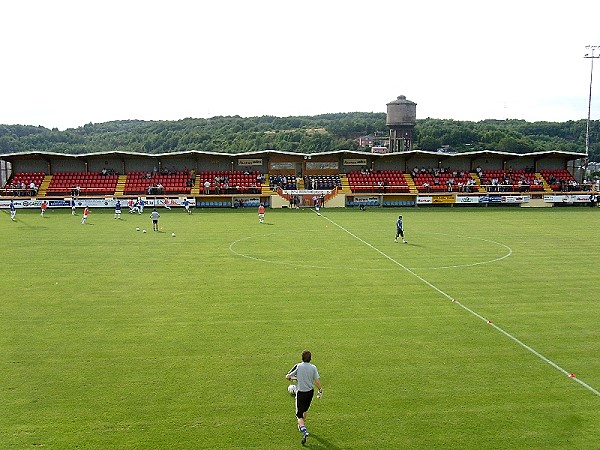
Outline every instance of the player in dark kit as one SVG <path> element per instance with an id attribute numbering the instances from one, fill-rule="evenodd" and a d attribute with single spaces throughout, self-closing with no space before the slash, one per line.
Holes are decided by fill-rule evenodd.
<path id="1" fill-rule="evenodd" d="M 403 222 L 402 214 L 401 216 L 400 214 L 397 220 L 396 227 L 397 228 L 396 235 L 394 242 L 398 242 L 398 237 L 402 236 L 403 243 L 407 244 L 407 242 L 404 237 Z"/>

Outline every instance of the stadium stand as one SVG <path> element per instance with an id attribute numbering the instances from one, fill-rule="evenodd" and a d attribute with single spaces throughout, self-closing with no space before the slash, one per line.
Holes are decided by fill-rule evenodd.
<path id="1" fill-rule="evenodd" d="M 579 184 L 576 181 L 572 174 L 568 170 L 562 169 L 556 169 L 552 170 L 541 170 L 540 173 L 542 175 L 553 191 L 576 191 L 580 190 Z"/>
<path id="2" fill-rule="evenodd" d="M 138 171 L 128 173 L 124 188 L 123 193 L 127 195 L 138 195 L 142 194 L 151 195 L 190 194 L 194 182 L 188 171 L 181 171 L 166 173 L 157 173 L 151 172 Z"/>
<path id="3" fill-rule="evenodd" d="M 60 172 L 52 175 L 52 178 L 46 192 L 47 195 L 76 195 L 110 195 L 114 194 L 118 178 L 118 174 L 108 174 L 104 175 L 97 172 Z"/>
<path id="4" fill-rule="evenodd" d="M 476 192 L 476 181 L 471 177 L 469 172 L 463 171 L 456 171 L 446 168 L 443 172 L 430 170 L 425 172 L 413 173 L 414 182 L 419 192 L 423 193 L 432 192 Z"/>
<path id="5" fill-rule="evenodd" d="M 1 193 L 2 195 L 19 196 L 35 196 L 39 187 L 43 181 L 45 176 L 45 172 L 20 172 L 14 174 L 7 182 L 3 188 Z"/>
<path id="6" fill-rule="evenodd" d="M 316 189 L 321 190 L 338 188 L 341 189 L 342 185 L 341 179 L 339 175 L 330 175 L 326 176 L 304 176 L 304 183 L 305 189 Z"/>
<path id="7" fill-rule="evenodd" d="M 409 193 L 409 187 L 404 176 L 402 171 L 398 170 L 386 170 L 384 171 L 352 171 L 347 174 L 350 188 L 353 193 L 368 192 L 390 193 L 401 192 Z"/>
<path id="8" fill-rule="evenodd" d="M 488 192 L 519 192 L 540 191 L 544 191 L 543 181 L 537 178 L 535 173 L 524 169 L 514 170 L 511 169 L 507 170 L 482 170 L 480 174 L 481 185 L 485 187 Z"/>
<path id="9" fill-rule="evenodd" d="M 295 176 L 275 175 L 269 175 L 269 186 L 272 191 L 276 191 L 278 187 L 285 190 L 297 190 L 297 181 Z"/>
<path id="10" fill-rule="evenodd" d="M 204 171 L 198 173 L 200 180 L 200 192 L 206 195 L 215 194 L 260 194 L 262 190 L 261 182 L 259 178 L 262 175 L 257 171 L 248 172 L 246 171 Z M 206 182 L 211 183 L 207 190 L 205 186 Z"/>

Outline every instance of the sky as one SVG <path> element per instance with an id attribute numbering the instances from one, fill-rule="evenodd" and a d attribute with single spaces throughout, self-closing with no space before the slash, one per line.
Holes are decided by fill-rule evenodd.
<path id="1" fill-rule="evenodd" d="M 587 118 L 592 60 L 584 58 L 586 45 L 600 45 L 600 2 L 543 0 L 472 1 L 326 0 L 294 2 L 282 0 L 162 0 L 104 0 L 19 0 L 0 3 L 0 124 L 21 124 L 63 129 L 116 120 L 173 120 L 237 115 L 247 117 L 270 115 L 278 117 L 346 112 L 386 112 L 386 104 L 403 95 L 417 103 L 417 117 L 477 121 L 485 119 L 523 119 L 529 121 L 567 121 Z M 600 60 L 595 59 L 597 81 L 592 90 L 591 119 L 600 119 Z"/>

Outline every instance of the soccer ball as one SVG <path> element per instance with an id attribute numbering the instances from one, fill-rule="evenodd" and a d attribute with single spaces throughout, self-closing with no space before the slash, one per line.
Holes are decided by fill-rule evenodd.
<path id="1" fill-rule="evenodd" d="M 296 396 L 297 390 L 297 386 L 294 384 L 290 384 L 288 387 L 288 393 L 292 396 Z"/>
<path id="2" fill-rule="evenodd" d="M 144 228 L 143 233 L 146 233 L 146 230 Z"/>
<path id="3" fill-rule="evenodd" d="M 174 237 L 176 236 L 175 233 L 172 233 L 171 236 Z"/>
<path id="4" fill-rule="evenodd" d="M 136 227 L 136 231 L 140 231 L 140 228 L 138 227 Z"/>

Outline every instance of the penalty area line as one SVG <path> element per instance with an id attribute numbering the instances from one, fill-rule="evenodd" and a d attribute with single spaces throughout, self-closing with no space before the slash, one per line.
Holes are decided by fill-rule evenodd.
<path id="1" fill-rule="evenodd" d="M 564 374 L 597 396 L 600 396 L 600 392 L 560 366 L 540 353 L 517 338 L 481 315 L 458 301 L 451 296 L 412 270 L 363 239 L 353 233 L 341 225 L 332 220 L 326 216 L 320 215 L 326 220 L 346 233 L 378 253 L 437 292 L 479 319 L 494 327 L 499 332 L 513 341 L 534 355 L 538 358 Z"/>

